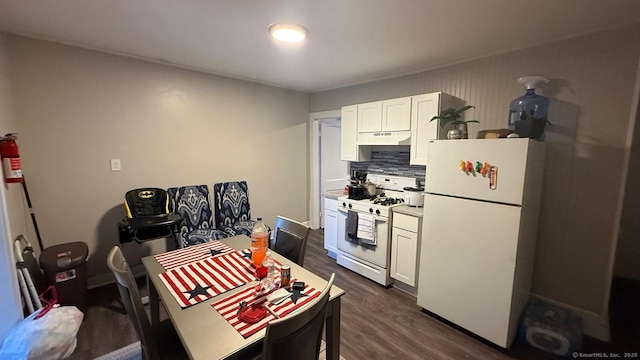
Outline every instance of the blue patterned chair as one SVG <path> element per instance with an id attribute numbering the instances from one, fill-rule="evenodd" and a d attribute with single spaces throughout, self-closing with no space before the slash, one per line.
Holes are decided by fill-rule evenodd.
<path id="1" fill-rule="evenodd" d="M 251 218 L 251 213 L 248 195 L 248 189 L 246 181 L 218 183 L 214 184 L 214 207 L 216 223 L 216 228 L 223 231 L 230 236 L 243 234 L 249 236 L 255 223 Z"/>
<path id="2" fill-rule="evenodd" d="M 192 186 L 175 187 L 167 189 L 170 200 L 169 209 L 182 216 L 185 221 L 179 232 L 181 247 L 185 247 L 228 237 L 225 232 L 213 228 L 212 212 L 209 200 L 209 191 L 207 185 L 194 185 Z"/>

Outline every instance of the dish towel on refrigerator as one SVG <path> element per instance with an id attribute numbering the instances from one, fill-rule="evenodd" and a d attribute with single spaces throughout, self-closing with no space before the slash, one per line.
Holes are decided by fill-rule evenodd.
<path id="1" fill-rule="evenodd" d="M 373 245 L 377 245 L 375 233 L 375 219 L 372 215 L 366 214 L 358 213 L 358 217 L 357 236 L 363 244 Z"/>
<path id="2" fill-rule="evenodd" d="M 356 241 L 358 237 L 357 235 L 358 227 L 358 213 L 354 211 L 349 210 L 347 215 L 346 228 L 346 240 L 351 241 Z"/>

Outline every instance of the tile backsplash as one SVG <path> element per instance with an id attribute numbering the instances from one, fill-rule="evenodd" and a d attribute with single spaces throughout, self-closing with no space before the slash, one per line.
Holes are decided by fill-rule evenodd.
<path id="1" fill-rule="evenodd" d="M 398 176 L 411 177 L 418 179 L 422 183 L 424 183 L 425 177 L 426 167 L 422 165 L 410 165 L 410 155 L 409 150 L 402 150 L 395 149 L 391 150 L 372 150 L 371 155 L 371 160 L 362 162 L 350 162 L 350 170 L 364 171 L 370 174 L 381 174 Z"/>

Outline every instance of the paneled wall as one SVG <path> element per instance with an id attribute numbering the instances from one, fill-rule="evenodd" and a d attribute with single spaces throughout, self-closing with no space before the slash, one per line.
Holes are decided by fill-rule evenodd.
<path id="1" fill-rule="evenodd" d="M 549 120 L 554 124 L 546 132 L 547 152 L 533 287 L 535 293 L 599 315 L 606 315 L 612 263 L 620 206 L 620 196 L 625 173 L 624 163 L 628 149 L 627 141 L 633 92 L 639 55 L 640 26 L 636 25 L 449 66 L 413 75 L 312 94 L 311 111 L 337 109 L 344 105 L 438 91 L 454 95 L 477 107 L 467 114 L 481 123 L 470 125 L 470 135 L 480 130 L 506 127 L 509 102 L 526 91 L 517 81 L 520 76 L 542 74 L 552 81 L 538 91 L 550 98 Z"/>

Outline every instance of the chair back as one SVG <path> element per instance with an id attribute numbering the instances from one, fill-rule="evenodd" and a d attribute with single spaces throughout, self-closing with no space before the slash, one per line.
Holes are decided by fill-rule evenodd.
<path id="1" fill-rule="evenodd" d="M 124 205 L 126 213 L 126 218 L 122 221 L 127 224 L 132 224 L 127 220 L 132 219 L 141 220 L 147 218 L 157 217 L 169 214 L 168 202 L 168 195 L 166 190 L 158 188 L 141 188 L 131 190 L 125 193 Z M 151 224 L 144 223 L 137 225 L 131 234 L 125 227 L 121 236 L 125 236 L 121 242 L 127 242 L 133 240 L 140 242 L 172 236 L 172 229 L 168 226 L 155 226 Z"/>
<path id="2" fill-rule="evenodd" d="M 125 199 L 124 204 L 127 215 L 127 217 L 131 218 L 143 216 L 149 216 L 160 215 L 169 213 L 169 205 L 167 192 L 163 189 L 157 188 L 140 188 L 128 191 L 125 195 Z"/>
<path id="3" fill-rule="evenodd" d="M 330 278 L 326 286 L 318 297 L 313 301 L 284 318 L 272 321 L 268 324 L 262 350 L 261 360 L 317 360 L 319 354 L 326 311 L 328 303 L 330 290 L 336 277 L 334 272 Z"/>
<path id="4" fill-rule="evenodd" d="M 169 210 L 182 216 L 185 220 L 180 230 L 180 241 L 183 248 L 189 245 L 187 235 L 197 230 L 209 230 L 213 228 L 212 212 L 209 199 L 209 191 L 207 185 L 191 185 L 193 186 L 172 187 L 167 190 L 170 198 L 169 205 Z"/>
<path id="5" fill-rule="evenodd" d="M 151 325 L 146 313 L 133 275 L 119 247 L 115 245 L 109 253 L 107 259 L 107 265 L 114 274 L 120 295 L 125 308 L 131 319 L 141 342 L 144 359 L 159 359 L 160 355 L 151 329 Z"/>
<path id="6" fill-rule="evenodd" d="M 246 222 L 251 220 L 251 212 L 248 197 L 248 187 L 246 181 L 218 183 L 214 184 L 214 209 L 217 229 L 223 229 L 227 227 L 233 227 L 236 223 L 241 221 Z"/>
<path id="7" fill-rule="evenodd" d="M 311 229 L 307 226 L 294 220 L 279 216 L 276 219 L 273 241 L 271 248 L 288 259 L 303 267 L 303 265 L 307 241 Z"/>

